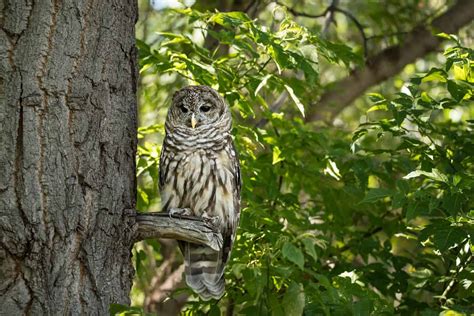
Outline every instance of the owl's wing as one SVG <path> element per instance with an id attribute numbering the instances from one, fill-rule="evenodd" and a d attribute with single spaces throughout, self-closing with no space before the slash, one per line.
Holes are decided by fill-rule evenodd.
<path id="1" fill-rule="evenodd" d="M 241 181 L 241 175 L 239 157 L 237 151 L 235 150 L 235 146 L 233 142 L 231 144 L 231 149 L 235 158 L 233 162 L 233 166 L 234 170 L 235 178 L 234 177 L 236 191 L 235 194 L 235 198 L 237 198 L 239 202 L 239 206 L 240 204 L 240 198 L 242 182 Z"/>
<path id="2" fill-rule="evenodd" d="M 237 151 L 235 150 L 235 146 L 233 142 L 231 142 L 230 151 L 233 158 L 232 164 L 233 170 L 232 172 L 234 176 L 233 183 L 234 189 L 233 193 L 234 205 L 235 214 L 236 214 L 235 218 L 231 219 L 230 232 L 232 236 L 231 239 L 230 248 L 231 248 L 235 237 L 240 218 L 240 212 L 241 190 L 242 183 L 241 178 L 240 164 Z"/>
<path id="3" fill-rule="evenodd" d="M 164 143 L 164 141 L 161 150 L 159 164 L 159 188 L 162 189 L 164 184 L 164 163 L 166 147 Z"/>
<path id="4" fill-rule="evenodd" d="M 233 177 L 232 184 L 233 187 L 232 190 L 234 209 L 234 214 L 233 218 L 228 218 L 227 230 L 223 231 L 222 261 L 225 266 L 230 257 L 231 251 L 235 238 L 240 218 L 240 209 L 241 187 L 242 183 L 241 182 L 240 165 L 238 156 L 237 152 L 233 143 L 231 141 L 229 148 L 229 153 L 232 161 L 231 165 Z"/>
<path id="5" fill-rule="evenodd" d="M 168 149 L 165 141 L 163 141 L 163 144 L 161 149 L 159 165 L 159 186 L 160 190 L 162 190 L 164 186 L 168 167 L 167 167 L 169 163 L 168 153 Z M 165 135 L 165 140 L 166 140 L 167 135 L 166 137 Z"/>

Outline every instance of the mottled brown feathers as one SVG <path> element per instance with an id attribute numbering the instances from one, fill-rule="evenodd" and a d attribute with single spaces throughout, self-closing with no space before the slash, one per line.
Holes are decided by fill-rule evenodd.
<path id="1" fill-rule="evenodd" d="M 168 112 L 165 128 L 166 132 L 160 159 L 160 188 L 163 212 L 179 208 L 188 208 L 192 215 L 214 219 L 224 238 L 224 245 L 221 251 L 215 251 L 205 246 L 180 242 L 180 248 L 184 256 L 186 281 L 188 285 L 205 300 L 213 298 L 218 299 L 223 295 L 225 290 L 224 269 L 229 257 L 240 215 L 240 173 L 239 164 L 230 133 L 232 123 L 230 111 L 223 99 L 215 90 L 206 86 L 189 86 L 174 93 L 172 104 Z"/>

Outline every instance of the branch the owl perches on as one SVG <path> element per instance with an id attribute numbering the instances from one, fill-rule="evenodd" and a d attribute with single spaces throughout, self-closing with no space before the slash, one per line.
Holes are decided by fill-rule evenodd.
<path id="1" fill-rule="evenodd" d="M 168 213 L 156 212 L 148 213 L 136 213 L 137 231 L 135 241 L 153 238 L 166 238 L 179 240 L 208 246 L 218 252 L 222 247 L 223 241 L 221 233 L 206 220 L 200 217 L 188 216 L 172 216 Z"/>

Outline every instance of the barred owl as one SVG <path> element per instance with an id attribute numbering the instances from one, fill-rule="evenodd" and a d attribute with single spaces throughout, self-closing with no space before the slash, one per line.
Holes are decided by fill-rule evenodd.
<path id="1" fill-rule="evenodd" d="M 175 93 L 167 117 L 165 126 L 166 134 L 163 144 L 160 160 L 159 180 L 162 205 L 162 211 L 172 213 L 182 213 L 211 219 L 223 235 L 223 245 L 220 251 L 216 251 L 207 246 L 183 242 L 179 243 L 184 258 L 186 283 L 204 300 L 219 299 L 224 293 L 225 284 L 224 277 L 224 268 L 229 258 L 240 216 L 240 170 L 239 163 L 230 133 L 232 123 L 230 110 L 220 95 L 209 86 L 188 86 Z"/>

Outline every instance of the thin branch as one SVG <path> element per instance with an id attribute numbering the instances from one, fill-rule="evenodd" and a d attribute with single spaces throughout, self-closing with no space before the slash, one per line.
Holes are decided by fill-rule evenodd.
<path id="1" fill-rule="evenodd" d="M 365 59 L 367 56 L 367 37 L 365 33 L 363 25 L 362 25 L 352 13 L 346 10 L 336 7 L 332 8 L 333 12 L 338 12 L 343 14 L 353 22 L 356 26 L 362 38 L 364 55 Z"/>
<path id="2" fill-rule="evenodd" d="M 443 14 L 432 21 L 431 25 L 425 25 L 417 27 L 407 34 L 402 43 L 385 49 L 367 60 L 366 66 L 355 70 L 348 76 L 329 85 L 327 90 L 321 97 L 318 103 L 313 105 L 309 110 L 306 121 L 323 120 L 330 121 L 345 108 L 366 91 L 370 87 L 375 85 L 393 76 L 399 72 L 408 64 L 415 62 L 417 58 L 422 57 L 438 48 L 443 39 L 432 34 L 434 29 L 437 32 L 454 33 L 474 19 L 474 1 L 470 0 L 459 0 Z"/>
<path id="3" fill-rule="evenodd" d="M 167 277 L 159 283 L 153 285 L 153 290 L 145 299 L 145 304 L 143 305 L 150 307 L 147 309 L 154 312 L 158 315 L 179 315 L 179 312 L 189 296 L 186 292 L 179 295 L 172 295 L 175 290 L 183 286 L 183 281 L 184 263 L 174 270 L 168 269 Z M 163 262 L 164 266 L 169 262 Z"/>
<path id="4" fill-rule="evenodd" d="M 327 10 L 329 12 L 325 21 L 323 29 L 322 34 L 326 38 L 329 31 L 329 28 L 332 23 L 336 24 L 334 17 L 334 13 L 337 12 L 334 10 L 337 6 L 339 2 L 339 0 L 332 0 L 331 4 Z"/>
<path id="5" fill-rule="evenodd" d="M 367 41 L 375 39 L 384 38 L 396 37 L 401 36 L 405 36 L 410 32 L 404 31 L 398 31 L 400 32 L 395 32 L 384 34 L 378 34 L 367 36 L 366 39 Z"/>
<path id="6" fill-rule="evenodd" d="M 443 292 L 440 298 L 440 301 L 443 306 L 446 302 L 449 292 L 451 291 L 458 281 L 457 278 L 460 273 L 470 264 L 473 259 L 473 255 L 469 250 L 469 254 L 465 260 L 462 260 L 454 274 L 451 281 L 450 281 L 448 285 Z M 464 245 L 467 243 L 469 246 L 469 240 L 463 244 Z"/>
<path id="7" fill-rule="evenodd" d="M 329 11 L 330 7 L 326 8 L 321 14 L 310 14 L 303 12 L 298 11 L 278 1 L 275 1 L 275 3 L 285 8 L 286 8 L 286 10 L 295 16 L 299 16 L 313 18 L 318 18 L 325 17 Z"/>
<path id="8" fill-rule="evenodd" d="M 303 12 L 298 11 L 276 0 L 275 3 L 286 8 L 288 12 L 292 13 L 295 16 L 299 16 L 312 18 L 316 18 L 327 17 L 323 28 L 322 35 L 325 36 L 329 29 L 330 24 L 335 22 L 334 17 L 334 13 L 340 13 L 344 15 L 352 21 L 356 26 L 362 38 L 362 42 L 364 54 L 365 58 L 367 55 L 367 37 L 364 30 L 363 26 L 352 13 L 344 9 L 338 7 L 339 0 L 333 0 L 329 6 L 320 14 L 310 14 Z"/>
<path id="9" fill-rule="evenodd" d="M 364 240 L 370 238 L 379 232 L 383 230 L 383 228 L 379 226 L 374 228 L 369 231 L 365 232 L 361 237 L 362 238 L 357 239 L 358 243 L 359 243 Z M 342 247 L 337 249 L 339 253 L 342 253 L 354 247 L 354 245 L 352 244 L 347 244 Z"/>
<path id="10" fill-rule="evenodd" d="M 234 309 L 235 303 L 232 297 L 229 297 L 227 304 L 227 306 L 225 314 L 227 316 L 233 316 L 234 314 Z"/>
<path id="11" fill-rule="evenodd" d="M 198 217 L 186 216 L 171 217 L 168 213 L 137 213 L 136 215 L 137 231 L 135 241 L 138 241 L 151 238 L 169 238 L 194 243 L 207 245 L 208 246 L 215 250 L 221 250 L 223 242 L 222 235 L 209 222 Z"/>
<path id="12" fill-rule="evenodd" d="M 249 11 L 254 5 L 255 4 L 259 5 L 258 4 L 258 2 L 254 1 L 249 1 L 249 2 L 245 8 L 243 9 L 243 13 L 244 11 L 247 15 Z"/>

